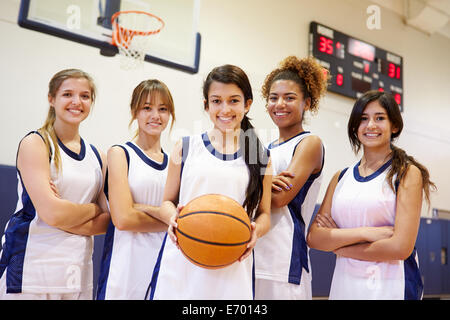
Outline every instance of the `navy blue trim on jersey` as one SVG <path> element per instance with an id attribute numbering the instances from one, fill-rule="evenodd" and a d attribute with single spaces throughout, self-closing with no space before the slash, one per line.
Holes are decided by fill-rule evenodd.
<path id="1" fill-rule="evenodd" d="M 255 286 L 256 280 L 255 263 L 255 257 L 254 250 L 252 250 L 252 263 L 253 261 L 252 270 L 252 299 L 255 300 Z"/>
<path id="2" fill-rule="evenodd" d="M 168 162 L 168 158 L 167 154 L 162 151 L 164 157 L 162 163 L 159 163 L 153 160 L 149 157 L 137 146 L 134 143 L 130 142 L 126 142 L 126 145 L 133 149 L 140 158 L 148 165 L 157 170 L 164 170 L 167 166 Z"/>
<path id="3" fill-rule="evenodd" d="M 182 138 L 182 148 L 181 152 L 182 154 L 182 158 L 180 174 L 180 180 L 183 172 L 184 166 L 189 152 L 189 145 L 190 137 L 188 136 L 186 136 Z"/>
<path id="4" fill-rule="evenodd" d="M 105 300 L 107 283 L 110 269 L 111 261 L 113 246 L 115 230 L 115 226 L 113 224 L 112 219 L 108 226 L 108 228 L 105 236 L 104 245 L 101 262 L 100 271 L 98 282 L 96 300 Z"/>
<path id="5" fill-rule="evenodd" d="M 76 153 L 68 148 L 62 143 L 58 137 L 57 136 L 58 144 L 60 147 L 67 155 L 75 160 L 80 161 L 84 159 L 86 153 L 86 149 L 84 141 L 80 136 L 80 146 L 81 146 L 79 154 Z"/>
<path id="6" fill-rule="evenodd" d="M 6 267 L 6 287 L 7 285 L 6 293 L 22 293 L 22 280 L 25 254 L 29 233 L 30 224 L 36 215 L 36 211 L 32 202 L 25 188 L 19 171 L 18 171 L 20 180 L 23 190 L 21 200 L 23 206 L 22 209 L 15 213 L 8 222 L 8 226 L 4 233 L 5 239 L 2 255 L 0 263 L 0 277 L 2 276 Z"/>
<path id="7" fill-rule="evenodd" d="M 238 159 L 241 155 L 241 151 L 240 149 L 234 153 L 232 154 L 223 154 L 215 149 L 210 140 L 207 133 L 206 132 L 202 134 L 202 138 L 204 145 L 209 152 L 218 159 L 220 160 L 229 161 Z"/>
<path id="8" fill-rule="evenodd" d="M 345 173 L 348 169 L 348 167 L 344 169 L 340 172 L 338 179 L 338 183 L 339 182 Z"/>
<path id="9" fill-rule="evenodd" d="M 165 246 L 167 239 L 168 234 L 166 233 L 163 240 L 160 251 L 158 255 L 157 261 L 155 265 L 150 283 L 145 296 L 146 300 L 153 300 L 155 291 L 156 290 L 157 280 L 159 275 L 159 271 L 161 266 L 161 262 Z"/>
<path id="10" fill-rule="evenodd" d="M 292 137 L 287 140 L 280 143 L 276 143 L 277 140 L 274 141 L 269 144 L 268 149 L 272 149 L 276 147 L 280 146 L 297 137 L 304 134 L 310 133 L 310 131 L 304 131 L 302 132 L 301 132 Z"/>
<path id="11" fill-rule="evenodd" d="M 94 145 L 90 144 L 91 148 L 96 156 L 98 161 L 99 161 L 100 168 L 103 169 L 103 165 L 101 157 L 98 151 Z"/>
<path id="12" fill-rule="evenodd" d="M 355 180 L 359 181 L 360 182 L 367 182 L 372 180 L 378 176 L 390 166 L 392 162 L 392 159 L 391 159 L 385 163 L 378 169 L 373 173 L 365 177 L 363 177 L 360 175 L 358 167 L 359 167 L 361 160 L 354 166 L 353 171 Z"/>
<path id="13" fill-rule="evenodd" d="M 415 259 L 416 255 L 416 249 L 415 247 L 412 253 L 404 262 L 405 289 L 404 294 L 404 300 L 421 300 L 423 293 L 423 285 L 422 280 L 418 266 Z"/>
<path id="14" fill-rule="evenodd" d="M 308 256 L 308 248 L 307 250 L 305 223 L 302 216 L 302 205 L 307 195 L 310 188 L 316 179 L 320 176 L 320 171 L 319 173 L 311 175 L 292 201 L 287 205 L 294 224 L 294 230 L 290 266 L 288 280 L 289 283 L 300 284 L 301 281 L 302 267 L 309 273 Z"/>

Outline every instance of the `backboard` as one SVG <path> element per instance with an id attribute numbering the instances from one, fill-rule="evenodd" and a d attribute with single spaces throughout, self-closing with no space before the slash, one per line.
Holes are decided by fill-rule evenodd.
<path id="1" fill-rule="evenodd" d="M 127 10 L 136 10 L 149 12 L 159 17 L 164 21 L 165 25 L 159 34 L 152 35 L 151 48 L 146 52 L 145 61 L 192 73 L 198 73 L 201 39 L 198 28 L 200 0 L 56 0 L 22 0 L 18 19 L 18 23 L 21 27 L 49 34 L 58 37 L 99 48 L 102 55 L 112 56 L 118 53 L 117 47 L 111 44 L 112 29 L 111 24 L 111 17 L 115 12 Z"/>

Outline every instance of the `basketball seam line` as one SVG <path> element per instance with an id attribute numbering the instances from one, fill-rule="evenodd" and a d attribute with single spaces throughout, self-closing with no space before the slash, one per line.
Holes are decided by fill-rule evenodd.
<path id="1" fill-rule="evenodd" d="M 237 246 L 245 244 L 251 241 L 250 240 L 250 239 L 246 241 L 238 243 L 227 243 L 215 242 L 199 239 L 191 236 L 185 233 L 178 228 L 176 230 L 184 236 L 192 240 L 194 240 L 202 243 L 215 245 L 230 246 Z"/>
<path id="2" fill-rule="evenodd" d="M 250 228 L 246 222 L 241 219 L 229 214 L 223 212 L 213 211 L 195 211 L 186 214 L 178 218 L 179 219 L 181 219 L 188 216 L 199 213 L 208 213 L 222 215 L 230 217 L 242 223 L 250 230 Z"/>

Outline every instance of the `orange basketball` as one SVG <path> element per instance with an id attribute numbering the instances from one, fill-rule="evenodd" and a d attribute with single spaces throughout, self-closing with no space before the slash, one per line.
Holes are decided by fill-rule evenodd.
<path id="1" fill-rule="evenodd" d="M 194 199 L 184 206 L 177 220 L 178 227 L 175 232 L 182 252 L 191 262 L 201 267 L 212 269 L 222 268 L 235 262 L 245 252 L 247 244 L 251 238 L 251 233 L 250 220 L 244 208 L 236 201 L 226 196 L 215 194 L 208 194 Z"/>

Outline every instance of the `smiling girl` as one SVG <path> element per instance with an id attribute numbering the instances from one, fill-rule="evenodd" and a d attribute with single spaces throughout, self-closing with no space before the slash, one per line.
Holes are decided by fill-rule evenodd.
<path id="1" fill-rule="evenodd" d="M 144 80 L 134 89 L 130 105 L 132 118 L 130 124 L 136 120 L 138 125 L 138 131 L 133 141 L 111 147 L 108 153 L 108 189 L 107 193 L 112 220 L 106 235 L 97 294 L 97 299 L 144 299 L 145 295 L 163 238 L 168 226 L 159 220 L 159 208 L 162 202 L 163 192 L 167 174 L 168 157 L 161 147 L 160 137 L 172 118 L 172 126 L 175 119 L 174 105 L 171 93 L 165 84 L 158 80 Z"/>
<path id="2" fill-rule="evenodd" d="M 253 299 L 253 258 L 251 254 L 256 241 L 270 229 L 270 196 L 271 176 L 267 153 L 254 132 L 247 115 L 253 100 L 251 87 L 247 75 L 239 68 L 230 64 L 213 69 L 206 78 L 203 88 L 204 98 L 204 108 L 208 113 L 214 128 L 202 134 L 185 137 L 174 147 L 169 163 L 168 176 L 164 194 L 164 200 L 161 210 L 166 222 L 170 224 L 168 232 L 170 240 L 164 240 L 150 286 L 149 299 Z M 188 261 L 177 247 L 174 231 L 177 225 L 175 221 L 181 207 L 196 197 L 210 193 L 225 195 L 239 202 L 246 210 L 252 221 L 252 236 L 246 251 L 237 262 L 223 268 L 214 270 L 202 268 Z"/>
<path id="3" fill-rule="evenodd" d="M 320 97 L 326 93 L 327 79 L 324 75 L 323 68 L 312 58 L 299 59 L 293 55 L 281 61 L 279 68 L 275 69 L 267 76 L 262 88 L 263 96 L 266 100 L 267 111 L 279 132 L 279 138 L 268 146 L 271 156 L 274 174 L 272 186 L 272 228 L 264 238 L 255 246 L 256 272 L 256 299 L 312 299 L 310 266 L 305 236 L 313 213 L 322 179 L 322 171 L 324 164 L 324 149 L 321 139 L 303 128 L 304 112 L 318 112 Z"/>
<path id="4" fill-rule="evenodd" d="M 335 269 L 330 292 L 330 299 L 421 299 L 423 291 L 423 286 L 417 263 L 417 255 L 414 247 L 419 227 L 423 193 L 429 203 L 430 190 L 436 188 L 429 178 L 428 170 L 401 149 L 393 145 L 392 141 L 399 136 L 403 128 L 403 122 L 398 105 L 390 94 L 376 91 L 369 91 L 359 98 L 354 105 L 348 124 L 348 133 L 351 144 L 356 154 L 362 148 L 364 152 L 360 161 L 348 168 L 336 173 L 330 183 L 322 204 L 308 234 L 308 243 L 311 247 L 325 251 L 333 251 L 337 256 Z"/>
<path id="5" fill-rule="evenodd" d="M 0 299 L 92 299 L 92 269 L 93 235 L 105 232 L 110 219 L 102 189 L 106 162 L 105 156 L 79 136 L 79 126 L 88 116 L 95 98 L 95 86 L 90 76 L 81 70 L 69 69 L 61 71 L 54 75 L 49 84 L 48 100 L 50 106 L 45 124 L 37 131 L 31 132 L 21 140 L 17 151 L 18 202 L 16 210 L 6 227 L 4 244 L 0 262 Z"/>

